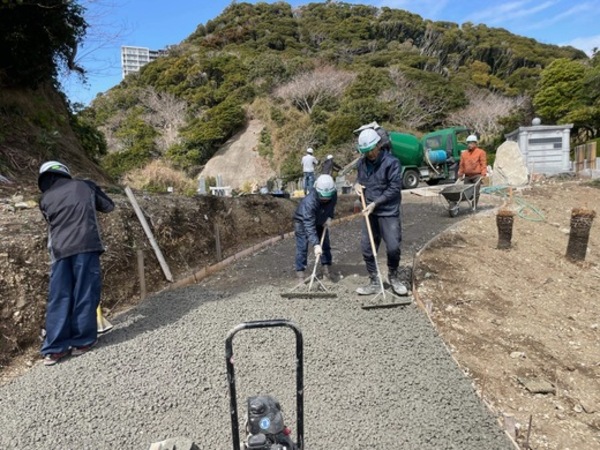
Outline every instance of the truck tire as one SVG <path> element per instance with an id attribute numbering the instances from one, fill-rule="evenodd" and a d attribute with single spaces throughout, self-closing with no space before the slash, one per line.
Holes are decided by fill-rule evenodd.
<path id="1" fill-rule="evenodd" d="M 403 189 L 413 189 L 417 187 L 419 183 L 420 179 L 419 174 L 416 170 L 409 169 L 404 171 L 402 178 Z"/>

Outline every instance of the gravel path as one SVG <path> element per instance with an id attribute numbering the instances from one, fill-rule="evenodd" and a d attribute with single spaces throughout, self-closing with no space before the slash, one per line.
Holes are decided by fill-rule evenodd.
<path id="1" fill-rule="evenodd" d="M 49 368 L 37 365 L 25 375 L 0 388 L 0 449 L 122 449 L 147 450 L 151 442 L 179 436 L 190 437 L 204 450 L 231 449 L 229 413 L 224 356 L 224 340 L 229 330 L 242 321 L 283 317 L 295 321 L 303 331 L 305 343 L 305 428 L 307 449 L 508 449 L 514 448 L 475 394 L 469 381 L 456 366 L 424 314 L 414 305 L 403 308 L 363 311 L 352 289 L 364 281 L 365 268 L 358 251 L 359 220 L 332 228 L 332 236 L 338 281 L 333 288 L 339 295 L 335 300 L 288 300 L 278 295 L 295 285 L 292 279 L 293 241 L 288 240 L 243 261 L 198 286 L 158 294 L 134 310 L 113 321 L 115 328 L 101 339 L 97 349 Z M 294 430 L 294 334 L 288 329 L 242 331 L 234 340 L 240 412 L 245 411 L 245 397 L 259 393 L 272 393 L 281 401 L 289 423 Z M 403 265 L 409 267 L 416 249 L 451 222 L 437 202 L 405 196 L 405 239 Z"/>

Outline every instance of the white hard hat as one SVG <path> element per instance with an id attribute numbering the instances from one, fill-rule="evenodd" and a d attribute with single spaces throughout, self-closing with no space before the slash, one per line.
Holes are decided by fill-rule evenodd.
<path id="1" fill-rule="evenodd" d="M 313 154 L 313 149 L 311 148 L 307 148 L 306 152 L 310 154 Z"/>
<path id="2" fill-rule="evenodd" d="M 469 142 L 478 142 L 478 139 L 476 135 L 469 135 L 466 140 L 467 144 Z"/>
<path id="3" fill-rule="evenodd" d="M 314 186 L 316 190 L 319 197 L 328 199 L 332 197 L 336 191 L 336 187 L 335 183 L 333 179 L 330 175 L 323 174 L 318 177 L 316 181 Z"/>
<path id="4" fill-rule="evenodd" d="M 381 139 L 380 135 L 373 129 L 370 128 L 362 130 L 358 138 L 358 151 L 361 153 L 367 153 L 374 149 Z"/>
<path id="5" fill-rule="evenodd" d="M 72 178 L 68 167 L 64 164 L 58 161 L 47 161 L 40 166 L 38 178 L 38 187 L 43 191 L 43 179 L 47 178 L 47 174 L 56 174 L 62 177 Z"/>
<path id="6" fill-rule="evenodd" d="M 71 177 L 70 171 L 66 165 L 60 162 L 56 161 L 47 161 L 41 165 L 39 171 L 39 175 L 46 173 L 55 173 L 69 177 Z"/>
<path id="7" fill-rule="evenodd" d="M 333 159 L 333 155 L 329 154 L 326 159 Z"/>

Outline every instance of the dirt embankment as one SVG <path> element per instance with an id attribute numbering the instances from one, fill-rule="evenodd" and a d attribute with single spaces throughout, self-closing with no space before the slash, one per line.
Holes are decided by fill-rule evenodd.
<path id="1" fill-rule="evenodd" d="M 600 449 L 600 360 L 598 346 L 600 339 L 600 306 L 598 291 L 600 284 L 600 227 L 597 216 L 592 225 L 585 262 L 573 262 L 566 257 L 570 231 L 571 212 L 575 208 L 599 209 L 600 189 L 576 182 L 550 181 L 515 194 L 513 199 L 506 198 L 507 208 L 515 212 L 511 248 L 499 250 L 495 211 L 471 217 L 440 236 L 423 254 L 415 274 L 419 297 L 431 308 L 431 317 L 458 362 L 474 380 L 480 394 L 493 408 L 506 417 L 507 426 L 524 448 L 547 449 Z"/>
<path id="2" fill-rule="evenodd" d="M 298 202 L 292 200 L 258 195 L 230 198 L 206 196 L 191 198 L 162 195 L 137 194 L 137 199 L 176 281 L 216 262 L 215 227 L 218 227 L 223 259 L 270 237 L 292 231 L 292 214 Z M 46 246 L 46 225 L 35 203 L 37 194 L 32 190 L 16 193 L 4 187 L 0 194 L 0 348 L 0 371 L 12 358 L 36 344 L 43 324 L 50 266 Z M 137 250 L 142 248 L 144 255 L 147 293 L 151 293 L 169 287 L 160 265 L 127 197 L 123 195 L 111 195 L 116 204 L 115 212 L 99 215 L 103 238 L 107 251 L 102 257 L 103 275 L 102 307 L 116 311 L 128 308 L 139 302 L 140 294 L 137 261 Z M 15 195 L 20 195 L 24 201 L 31 200 L 30 209 L 15 208 Z M 351 203 L 337 209 L 340 214 L 351 213 Z"/>

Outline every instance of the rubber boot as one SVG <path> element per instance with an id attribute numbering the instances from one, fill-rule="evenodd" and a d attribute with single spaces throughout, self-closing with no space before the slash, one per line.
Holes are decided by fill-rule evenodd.
<path id="1" fill-rule="evenodd" d="M 356 289 L 356 292 L 360 295 L 372 295 L 380 291 L 381 285 L 380 287 L 380 282 L 378 276 L 372 273 L 369 277 L 369 283 Z"/>
<path id="2" fill-rule="evenodd" d="M 328 265 L 322 265 L 322 277 L 324 281 L 331 281 L 330 266 Z"/>
<path id="3" fill-rule="evenodd" d="M 305 277 L 305 272 L 303 271 L 296 271 L 296 277 L 299 282 L 304 281 Z"/>
<path id="4" fill-rule="evenodd" d="M 408 290 L 404 284 L 400 281 L 397 270 L 390 270 L 388 276 L 388 280 L 395 294 L 402 296 L 408 295 Z"/>

